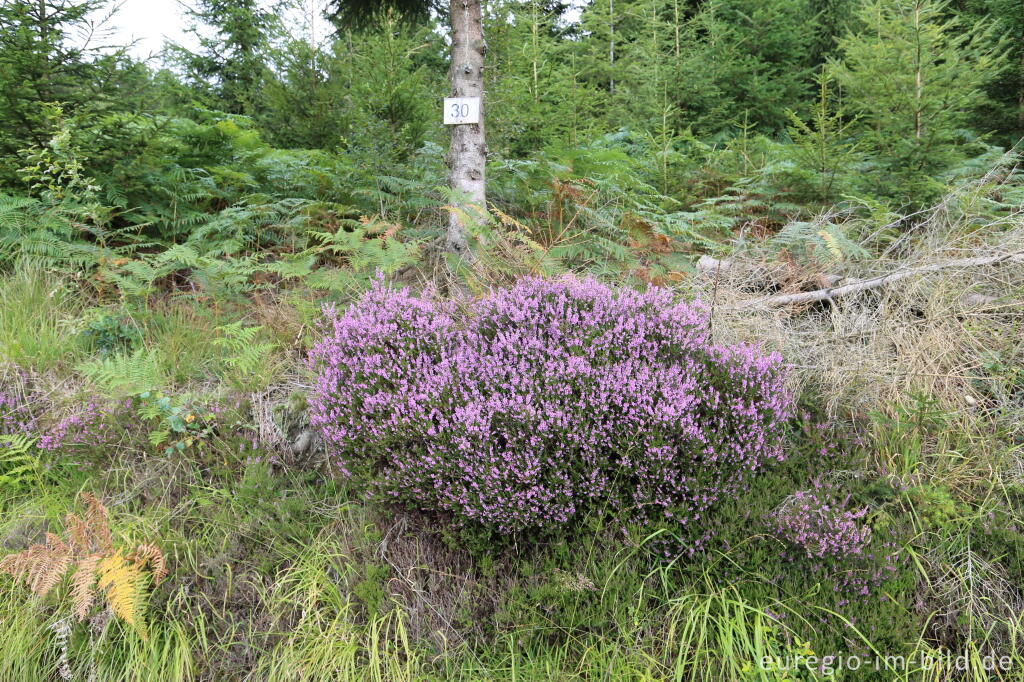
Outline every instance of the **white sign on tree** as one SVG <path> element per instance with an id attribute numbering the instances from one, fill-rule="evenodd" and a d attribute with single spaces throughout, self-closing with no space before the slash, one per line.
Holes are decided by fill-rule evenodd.
<path id="1" fill-rule="evenodd" d="M 473 124 L 480 122 L 480 97 L 453 97 L 444 99 L 444 125 Z"/>

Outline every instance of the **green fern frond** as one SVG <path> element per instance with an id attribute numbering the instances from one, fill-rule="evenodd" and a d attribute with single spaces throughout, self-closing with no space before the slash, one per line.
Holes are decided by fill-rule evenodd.
<path id="1" fill-rule="evenodd" d="M 261 326 L 246 326 L 241 321 L 221 326 L 216 329 L 217 336 L 213 340 L 214 345 L 225 350 L 224 364 L 233 371 L 230 380 L 240 387 L 253 390 L 271 380 L 273 353 L 277 345 L 271 342 L 260 342 L 259 338 L 264 331 Z"/>
<path id="2" fill-rule="evenodd" d="M 157 389 L 167 384 L 167 378 L 161 366 L 159 349 L 140 349 L 130 354 L 121 354 L 93 360 L 80 364 L 77 369 L 87 378 L 112 397 L 123 397 Z"/>
<path id="3" fill-rule="evenodd" d="M 784 252 L 793 258 L 824 266 L 847 260 L 863 258 L 868 255 L 866 249 L 848 237 L 841 225 L 799 221 L 789 223 L 765 244 L 765 249 L 774 257 Z"/>

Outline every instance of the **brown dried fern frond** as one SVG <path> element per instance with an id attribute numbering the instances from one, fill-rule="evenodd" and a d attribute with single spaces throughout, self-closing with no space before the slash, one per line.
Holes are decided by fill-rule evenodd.
<path id="1" fill-rule="evenodd" d="M 58 536 L 47 533 L 46 542 L 33 545 L 21 552 L 9 555 L 0 560 L 0 572 L 10 575 L 16 580 L 23 581 L 38 596 L 43 597 L 58 584 L 65 573 L 72 560 L 70 549 Z"/>
<path id="2" fill-rule="evenodd" d="M 92 542 L 89 527 L 83 519 L 77 515 L 69 512 L 65 517 L 65 528 L 69 543 L 75 555 L 80 556 L 92 553 Z"/>
<path id="3" fill-rule="evenodd" d="M 90 555 L 79 561 L 75 572 L 72 577 L 71 583 L 72 587 L 72 597 L 75 613 L 79 621 L 85 619 L 95 600 L 96 593 L 94 588 L 97 580 L 96 570 L 103 557 L 97 555 Z"/>
<path id="4" fill-rule="evenodd" d="M 150 574 L 153 584 L 159 584 L 167 575 L 166 560 L 160 549 L 151 543 L 140 544 L 135 550 L 127 555 L 114 548 L 107 509 L 93 496 L 83 492 L 82 498 L 87 508 L 83 517 L 69 512 L 65 518 L 67 541 L 54 533 L 47 533 L 45 542 L 33 545 L 22 551 L 0 558 L 0 573 L 5 573 L 24 583 L 37 595 L 44 596 L 56 587 L 71 569 L 70 592 L 73 610 L 79 621 L 85 619 L 101 593 L 112 611 L 146 639 L 145 625 L 142 621 L 147 586 L 146 571 Z"/>
<path id="5" fill-rule="evenodd" d="M 96 545 L 96 549 L 102 553 L 108 553 L 112 551 L 113 544 L 109 526 L 109 515 L 107 509 L 93 495 L 83 492 L 82 496 L 87 505 L 86 522 L 89 528 L 91 538 Z"/>
<path id="6" fill-rule="evenodd" d="M 72 561 L 70 547 L 57 536 L 51 533 L 47 533 L 45 547 L 46 551 L 41 554 L 31 572 L 30 585 L 33 592 L 42 597 L 51 591 L 58 584 L 65 574 Z"/>
<path id="7" fill-rule="evenodd" d="M 148 563 L 152 573 L 152 577 L 154 585 L 158 585 L 168 574 L 166 567 L 165 558 L 161 550 L 153 544 L 149 543 L 140 544 L 128 557 L 128 560 L 132 562 L 141 570 Z"/>

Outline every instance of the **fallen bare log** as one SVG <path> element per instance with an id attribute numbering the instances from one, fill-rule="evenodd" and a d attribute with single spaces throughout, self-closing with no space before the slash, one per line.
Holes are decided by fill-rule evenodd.
<path id="1" fill-rule="evenodd" d="M 805 304 L 829 300 L 841 296 L 878 288 L 917 275 L 949 269 L 982 267 L 1008 262 L 1024 262 L 1024 252 L 989 256 L 959 259 L 902 269 L 888 274 L 859 280 L 852 280 L 845 284 L 839 284 L 813 291 L 769 296 L 737 302 L 724 307 L 730 308 L 767 307 L 776 307 L 794 304 Z"/>

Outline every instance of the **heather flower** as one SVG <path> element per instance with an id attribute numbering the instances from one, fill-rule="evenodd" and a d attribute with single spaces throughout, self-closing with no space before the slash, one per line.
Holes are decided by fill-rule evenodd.
<path id="1" fill-rule="evenodd" d="M 769 524 L 778 536 L 804 551 L 807 557 L 827 557 L 845 558 L 863 554 L 871 540 L 871 528 L 863 525 L 860 520 L 868 513 L 867 507 L 851 508 L 851 496 L 839 493 L 832 485 L 815 480 L 813 488 L 795 492 L 771 516 Z"/>
<path id="2" fill-rule="evenodd" d="M 785 387 L 786 371 L 780 357 L 747 345 L 720 345 L 710 341 L 707 311 L 700 305 L 680 302 L 667 290 L 653 287 L 644 292 L 611 288 L 592 280 L 530 278 L 476 300 L 449 300 L 392 289 L 379 281 L 343 314 L 328 308 L 323 337 L 310 354 L 317 377 L 310 401 L 311 420 L 335 455 L 340 473 L 366 483 L 381 498 L 448 515 L 460 524 L 475 524 L 504 534 L 555 529 L 599 508 L 631 521 L 666 524 L 699 534 L 704 515 L 720 497 L 741 490 L 749 476 L 785 456 L 782 446 L 783 425 L 793 414 L 793 396 Z"/>
<path id="3" fill-rule="evenodd" d="M 0 445 L 5 441 L 4 436 L 30 436 L 35 429 L 35 421 L 27 406 L 6 393 L 0 393 Z"/>
<path id="4" fill-rule="evenodd" d="M 46 429 L 37 442 L 37 447 L 41 450 L 50 452 L 69 449 L 74 446 L 83 445 L 91 445 L 103 440 L 109 427 L 103 421 L 104 414 L 96 401 L 90 400 L 71 414 L 64 417 Z"/>
<path id="5" fill-rule="evenodd" d="M 782 505 L 767 518 L 768 525 L 775 535 L 797 550 L 794 554 L 783 552 L 783 557 L 791 561 L 803 563 L 805 567 L 818 575 L 837 595 L 836 608 L 843 608 L 855 600 L 868 599 L 890 580 L 895 578 L 910 559 L 902 551 L 895 531 L 890 529 L 888 538 L 875 536 L 864 520 L 870 508 L 853 504 L 851 495 L 843 492 L 835 481 L 820 478 L 812 481 L 812 488 L 791 494 Z"/>

